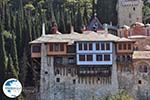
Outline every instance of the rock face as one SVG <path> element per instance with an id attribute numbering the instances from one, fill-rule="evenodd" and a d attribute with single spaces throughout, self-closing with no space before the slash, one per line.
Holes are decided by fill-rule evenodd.
<path id="1" fill-rule="evenodd" d="M 106 84 L 105 85 L 104 79 L 106 82 L 107 78 L 104 78 L 103 80 L 103 84 L 99 83 L 91 84 L 93 83 L 89 84 L 88 82 L 86 83 L 85 81 L 88 81 L 84 77 L 83 82 L 84 83 L 79 83 L 79 77 L 77 76 L 73 77 L 70 75 L 64 76 L 56 75 L 55 77 L 54 73 L 53 58 L 54 57 L 49 57 L 43 56 L 41 60 L 43 62 L 41 68 L 41 75 L 40 92 L 40 100 L 92 100 L 92 98 L 102 96 L 108 95 L 117 92 L 118 86 L 117 75 L 116 68 L 116 64 L 113 64 L 112 71 L 112 75 L 110 78 L 109 82 Z M 71 80 L 75 80 L 74 82 Z M 96 79 L 95 80 L 96 82 Z"/>
<path id="2" fill-rule="evenodd" d="M 94 77 L 88 76 L 79 76 L 78 74 L 74 75 L 70 74 L 72 73 L 67 73 L 67 70 L 63 68 L 65 74 L 63 73 L 56 74 L 54 64 L 54 57 L 52 56 L 48 56 L 45 54 L 46 50 L 46 48 L 45 44 L 42 44 L 41 47 L 41 71 L 40 90 L 40 100 L 91 100 L 95 97 L 104 96 L 117 92 L 118 88 L 117 73 L 117 69 L 115 61 L 115 52 L 113 54 L 114 58 L 113 59 L 112 58 L 113 62 L 111 70 L 111 75 L 106 77 L 98 77 L 92 76 Z M 114 47 L 112 48 L 115 49 Z M 116 50 L 112 50 L 114 51 Z"/>

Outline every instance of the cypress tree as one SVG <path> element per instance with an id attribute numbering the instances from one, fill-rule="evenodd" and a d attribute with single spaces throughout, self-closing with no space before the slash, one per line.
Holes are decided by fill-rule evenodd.
<path id="1" fill-rule="evenodd" d="M 18 77 L 15 67 L 14 67 L 12 58 L 10 54 L 9 53 L 8 59 L 7 72 L 7 78 L 18 78 Z"/>
<path id="2" fill-rule="evenodd" d="M 14 68 L 14 69 L 16 72 L 16 78 L 18 78 L 19 72 L 18 60 L 17 51 L 15 37 L 13 31 L 12 34 L 12 44 L 11 49 L 12 47 L 11 51 L 12 50 L 11 54 L 13 58 L 12 57 Z"/>
<path id="3" fill-rule="evenodd" d="M 82 22 L 82 16 L 80 8 L 80 6 L 78 6 L 78 12 L 76 18 L 76 27 L 75 28 L 77 32 L 81 32 L 82 26 L 83 25 Z"/>
<path id="4" fill-rule="evenodd" d="M 5 72 L 7 68 L 7 60 L 5 48 L 4 38 L 2 34 L 2 26 L 0 23 L 0 61 L 1 59 L 0 64 L 0 89 L 1 87 L 0 92 L 0 98 L 3 100 L 4 94 L 3 96 L 2 89 L 2 84 L 4 83 L 5 79 L 6 75 L 5 77 Z"/>

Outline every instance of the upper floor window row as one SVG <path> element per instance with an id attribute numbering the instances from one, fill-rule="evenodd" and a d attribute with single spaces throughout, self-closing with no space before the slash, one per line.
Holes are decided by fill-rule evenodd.
<path id="1" fill-rule="evenodd" d="M 56 43 L 52 43 L 54 44 L 49 44 L 49 51 L 52 51 L 50 52 L 55 51 L 55 52 L 58 51 L 64 51 L 64 44 Z"/>
<path id="2" fill-rule="evenodd" d="M 119 43 L 118 45 L 118 49 L 121 50 L 131 50 L 132 49 L 131 45 L 132 46 L 129 42 L 128 44 L 126 43 Z"/>
<path id="3" fill-rule="evenodd" d="M 79 50 L 93 50 L 93 48 L 92 43 L 79 43 Z"/>
<path id="4" fill-rule="evenodd" d="M 96 50 L 110 50 L 110 43 L 106 43 L 102 42 L 104 43 L 97 43 L 95 44 Z M 79 43 L 79 44 L 78 48 L 79 46 L 79 50 L 93 50 L 93 44 L 91 43 Z"/>
<path id="5" fill-rule="evenodd" d="M 111 61 L 111 58 L 110 54 L 97 54 L 96 57 L 96 61 Z M 79 61 L 93 61 L 93 55 L 89 55 L 91 54 L 87 55 L 79 55 Z"/>
<path id="6" fill-rule="evenodd" d="M 110 43 L 96 43 L 96 50 L 110 50 Z"/>

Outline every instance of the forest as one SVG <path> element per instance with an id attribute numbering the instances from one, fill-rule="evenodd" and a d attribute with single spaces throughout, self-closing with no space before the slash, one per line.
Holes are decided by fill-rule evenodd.
<path id="1" fill-rule="evenodd" d="M 0 87 L 2 87 L 2 83 L 7 79 L 13 77 L 19 79 L 24 87 L 29 86 L 34 86 L 36 85 L 36 81 L 38 78 L 39 70 L 38 66 L 40 61 L 31 59 L 30 48 L 29 42 L 41 36 L 41 33 L 42 23 L 46 23 L 46 33 L 50 32 L 52 22 L 56 22 L 58 26 L 58 30 L 62 33 L 69 33 L 70 31 L 70 26 L 74 26 L 75 31 L 80 33 L 83 31 L 81 31 L 84 25 L 87 25 L 90 20 L 94 14 L 95 13 L 97 13 L 97 16 L 102 24 L 104 23 L 108 23 L 112 22 L 114 24 L 113 25 L 117 26 L 117 16 L 116 5 L 118 0 L 0 0 L 0 60 L 1 58 L 0 65 Z M 150 21 L 150 0 L 144 0 L 143 15 L 143 22 L 145 23 L 149 23 Z M 1 94 L 0 92 L 0 98 L 1 96 L 2 92 Z"/>

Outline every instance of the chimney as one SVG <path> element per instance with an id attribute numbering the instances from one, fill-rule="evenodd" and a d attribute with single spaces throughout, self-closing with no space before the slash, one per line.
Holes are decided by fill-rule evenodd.
<path id="1" fill-rule="evenodd" d="M 45 36 L 45 23 L 43 23 L 42 28 L 42 36 Z"/>
<path id="2" fill-rule="evenodd" d="M 58 30 L 58 28 L 56 22 L 52 22 L 51 34 L 61 34 Z"/>

